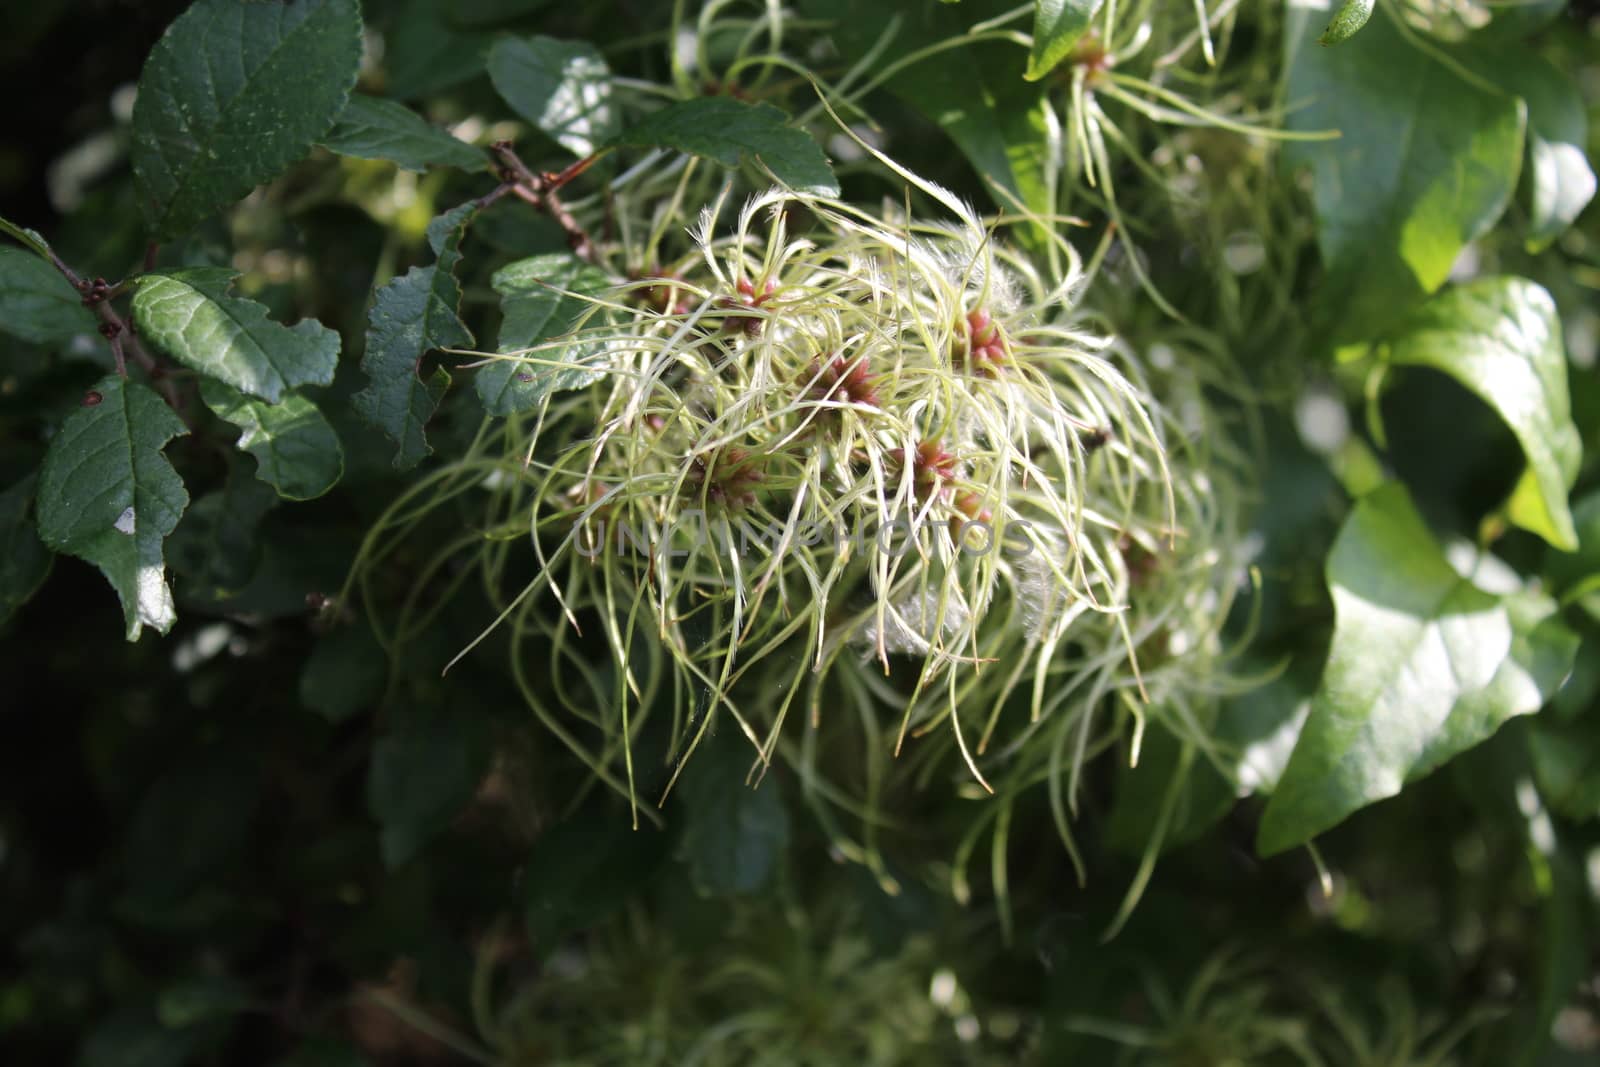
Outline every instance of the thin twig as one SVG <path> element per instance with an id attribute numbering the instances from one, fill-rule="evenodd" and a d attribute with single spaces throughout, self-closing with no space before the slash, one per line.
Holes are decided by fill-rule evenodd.
<path id="1" fill-rule="evenodd" d="M 126 359 L 131 356 L 146 373 L 170 406 L 182 415 L 182 402 L 174 383 L 165 377 L 165 370 L 141 343 L 133 326 L 119 315 L 111 304 L 112 299 L 123 294 L 129 287 L 127 280 L 113 285 L 98 276 L 90 281 L 80 276 L 51 249 L 47 250 L 51 262 L 80 295 L 82 304 L 93 312 L 100 320 L 99 331 L 111 346 L 118 374 L 126 379 Z"/>
<path id="2" fill-rule="evenodd" d="M 121 378 L 127 379 L 126 360 L 122 332 L 108 323 L 102 323 L 100 327 L 101 334 L 107 338 L 112 351 L 117 372 Z"/>
<path id="3" fill-rule="evenodd" d="M 547 214 L 561 227 L 574 254 L 588 262 L 594 262 L 595 247 L 587 232 L 560 200 L 557 190 L 587 170 L 599 156 L 593 154 L 577 161 L 559 172 L 535 173 L 517 156 L 510 141 L 499 141 L 489 146 L 498 164 L 503 184 L 484 198 L 493 200 L 509 193 L 514 195 Z"/>

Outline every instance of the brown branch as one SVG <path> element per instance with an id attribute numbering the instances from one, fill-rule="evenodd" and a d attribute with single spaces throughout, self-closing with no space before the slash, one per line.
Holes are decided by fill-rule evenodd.
<path id="1" fill-rule="evenodd" d="M 595 247 L 587 232 L 560 200 L 556 191 L 587 170 L 598 158 L 598 154 L 592 154 L 577 161 L 559 172 L 535 173 L 517 156 L 510 141 L 497 141 L 490 146 L 503 184 L 488 196 L 497 199 L 509 192 L 547 214 L 561 227 L 574 254 L 588 262 L 594 262 Z"/>
<path id="2" fill-rule="evenodd" d="M 47 249 L 51 262 L 80 295 L 82 304 L 94 312 L 100 320 L 99 331 L 110 343 L 118 374 L 127 378 L 126 359 L 130 356 L 143 369 L 171 407 L 182 415 L 182 402 L 174 383 L 165 377 L 165 370 L 141 343 L 131 323 L 125 321 L 112 306 L 111 300 L 125 291 L 128 285 L 126 281 L 113 286 L 103 278 L 83 279 L 51 249 Z"/>

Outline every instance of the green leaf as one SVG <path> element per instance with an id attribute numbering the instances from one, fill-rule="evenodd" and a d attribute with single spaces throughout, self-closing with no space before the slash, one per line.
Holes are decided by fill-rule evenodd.
<path id="1" fill-rule="evenodd" d="M 344 460 L 339 438 L 318 407 L 306 397 L 296 394 L 286 394 L 278 404 L 268 404 L 251 398 L 218 381 L 201 380 L 201 396 L 207 407 L 243 432 L 235 445 L 257 458 L 257 477 L 273 486 L 284 499 L 307 500 L 323 495 L 337 483 L 343 473 Z"/>
<path id="2" fill-rule="evenodd" d="M 350 98 L 332 130 L 321 139 L 324 146 L 342 155 L 391 161 L 405 169 L 421 172 L 432 166 L 451 166 L 470 171 L 486 169 L 487 157 L 482 150 L 455 137 L 447 131 L 434 126 L 406 106 L 394 101 L 355 93 Z"/>
<path id="3" fill-rule="evenodd" d="M 49 263 L 51 256 L 51 251 L 49 245 L 37 231 L 16 224 L 0 216 L 0 231 L 12 237 L 27 247 L 39 257 Z"/>
<path id="4" fill-rule="evenodd" d="M 1025 78 L 1030 81 L 1040 80 L 1070 54 L 1088 29 L 1103 0 L 1036 0 L 1034 25 L 1031 48 Z"/>
<path id="5" fill-rule="evenodd" d="M 245 463 L 233 465 L 222 487 L 201 496 L 190 505 L 167 543 L 167 555 L 186 602 L 218 600 L 238 592 L 250 583 L 264 554 L 260 526 L 263 517 L 278 504 L 278 497 L 272 489 L 243 470 Z"/>
<path id="6" fill-rule="evenodd" d="M 1529 252 L 1540 252 L 1571 225 L 1596 194 L 1596 177 L 1587 155 L 1588 134 L 1585 102 L 1576 78 L 1528 48 L 1506 47 L 1494 51 L 1484 66 L 1500 86 L 1524 99 L 1528 112 L 1528 164 L 1527 179 L 1529 222 L 1526 242 Z"/>
<path id="7" fill-rule="evenodd" d="M 1427 366 L 1450 374 L 1494 409 L 1515 434 L 1528 460 L 1528 471 L 1513 493 L 1509 507 L 1511 521 L 1567 551 L 1578 545 L 1566 498 L 1581 463 L 1582 443 L 1571 415 L 1564 344 L 1554 302 L 1544 288 L 1522 278 L 1485 277 L 1449 289 L 1432 298 L 1413 315 L 1388 347 L 1388 358 L 1394 364 Z"/>
<path id="8" fill-rule="evenodd" d="M 95 316 L 82 304 L 80 295 L 54 267 L 34 254 L 14 247 L 0 247 L 0 330 L 38 345 L 56 343 L 95 329 Z"/>
<path id="9" fill-rule="evenodd" d="M 360 623 L 338 628 L 321 637 L 307 660 L 299 681 L 299 696 L 304 705 L 334 723 L 341 722 L 376 704 L 382 698 L 389 667 L 387 656 L 368 625 Z"/>
<path id="10" fill-rule="evenodd" d="M 728 167 L 737 167 L 743 159 L 764 165 L 780 181 L 794 189 L 826 196 L 837 196 L 840 189 L 820 146 L 807 132 L 789 125 L 786 114 L 768 103 L 753 104 L 722 96 L 684 100 L 652 113 L 611 140 L 614 146 L 665 147 L 706 158 Z"/>
<path id="11" fill-rule="evenodd" d="M 384 864 L 392 870 L 414 857 L 426 843 L 445 830 L 474 795 L 490 763 L 491 747 L 487 724 L 481 714 L 423 710 L 419 704 L 398 715 L 394 727 L 375 744 L 367 782 L 368 811 L 383 825 L 380 841 Z"/>
<path id="12" fill-rule="evenodd" d="M 595 305 L 582 297 L 606 291 L 611 285 L 606 273 L 568 253 L 551 253 L 517 261 L 497 271 L 491 282 L 500 295 L 503 317 L 496 350 L 501 353 L 519 353 L 577 327 Z M 476 371 L 475 389 L 486 410 L 496 416 L 534 408 L 552 392 L 583 388 L 602 376 L 605 371 L 582 365 L 604 354 L 606 347 L 604 341 L 580 340 L 556 350 L 538 352 L 534 358 L 573 364 L 573 369 L 507 360 L 494 361 Z"/>
<path id="13" fill-rule="evenodd" d="M 1332 46 L 1345 42 L 1356 34 L 1369 20 L 1375 5 L 1374 0 L 1345 0 L 1334 13 L 1332 18 L 1318 39 L 1319 45 Z"/>
<path id="14" fill-rule="evenodd" d="M 1549 599 L 1524 592 L 1500 598 L 1476 587 L 1454 571 L 1402 487 L 1391 482 L 1356 503 L 1327 560 L 1327 578 L 1337 615 L 1332 646 L 1321 683 L 1291 757 L 1263 815 L 1257 845 L 1266 856 L 1308 841 L 1370 803 L 1399 793 L 1404 784 L 1422 776 L 1491 735 L 1508 718 L 1536 711 L 1555 692 L 1571 667 L 1578 639 L 1562 625 Z"/>
<path id="15" fill-rule="evenodd" d="M 33 522 L 29 519 L 28 510 L 34 495 L 35 477 L 31 475 L 0 494 L 0 624 L 5 623 L 42 585 L 50 571 L 54 556 L 40 542 Z"/>
<path id="16" fill-rule="evenodd" d="M 340 348 L 340 335 L 309 318 L 289 328 L 269 319 L 264 305 L 228 293 L 239 272 L 224 268 L 198 267 L 140 276 L 133 300 L 133 318 L 141 336 L 181 363 L 251 395 L 276 403 L 284 391 L 301 385 L 329 385 L 333 380 Z"/>
<path id="17" fill-rule="evenodd" d="M 1328 0 L 1291 0 L 1286 124 L 1296 132 L 1339 130 L 1337 141 L 1289 142 L 1284 148 L 1287 164 L 1311 169 L 1319 248 L 1325 270 L 1320 309 L 1334 344 L 1370 340 L 1392 328 L 1417 302 L 1443 285 L 1462 247 L 1487 231 L 1504 210 L 1517 183 L 1526 111 L 1520 101 L 1464 76 L 1444 60 L 1446 46 L 1435 41 L 1425 53 L 1403 38 L 1390 17 L 1376 19 L 1364 30 L 1360 48 L 1321 48 L 1314 41 L 1327 16 Z"/>
<path id="18" fill-rule="evenodd" d="M 611 101 L 611 73 L 597 50 L 589 44 L 537 36 L 526 38 L 503 38 L 497 42 L 488 55 L 488 73 L 496 90 L 516 112 L 577 156 L 588 156 L 618 132 L 619 117 Z"/>
<path id="19" fill-rule="evenodd" d="M 951 138 L 981 178 L 995 182 L 1041 216 L 1056 212 L 1054 182 L 1050 179 L 1052 119 L 1044 85 L 1024 82 L 1026 55 L 1008 42 L 964 40 L 972 23 L 1004 15 L 1011 5 L 995 2 L 947 7 L 930 5 L 918 0 L 886 0 L 866 6 L 849 0 L 801 0 L 806 14 L 835 23 L 835 43 L 852 63 L 874 54 L 879 67 L 915 52 L 933 50 L 926 58 L 900 69 L 885 85 L 899 98 L 933 122 Z M 880 41 L 892 40 L 893 52 L 881 54 Z M 1022 240 L 1032 240 L 1032 230 L 1023 230 Z"/>
<path id="20" fill-rule="evenodd" d="M 523 882 L 526 927 L 536 953 L 548 953 L 559 940 L 603 920 L 646 886 L 666 855 L 667 835 L 650 827 L 631 830 L 625 814 L 609 810 L 584 811 L 545 830 L 535 842 Z"/>
<path id="21" fill-rule="evenodd" d="M 702 893 L 720 896 L 756 892 L 768 882 L 789 841 L 789 820 L 777 782 L 771 775 L 754 789 L 745 782 L 755 753 L 735 731 L 730 730 L 709 739 L 690 764 L 683 783 L 684 829 L 679 848 L 696 888 Z"/>
<path id="22" fill-rule="evenodd" d="M 1531 760 L 1540 791 L 1551 809 L 1574 821 L 1600 818 L 1600 716 L 1590 715 L 1571 723 L 1537 722 L 1528 737 Z"/>
<path id="23" fill-rule="evenodd" d="M 1572 509 L 1572 518 L 1578 541 L 1577 549 L 1569 553 L 1553 549 L 1547 551 L 1545 572 L 1561 594 L 1564 603 L 1575 603 L 1600 622 L 1600 490 L 1585 495 Z"/>
<path id="24" fill-rule="evenodd" d="M 493 33 L 460 29 L 445 20 L 444 5 L 434 0 L 414 0 L 394 13 L 386 39 L 387 94 L 398 99 L 411 100 L 432 95 L 471 79 L 484 72 L 486 53 L 497 38 Z"/>
<path id="25" fill-rule="evenodd" d="M 452 272 L 460 258 L 460 240 L 475 211 L 470 203 L 436 218 L 427 231 L 438 260 L 434 265 L 413 268 L 379 290 L 368 318 L 369 325 L 361 367 L 370 383 L 351 400 L 356 411 L 399 445 L 394 461 L 395 469 L 408 469 L 432 452 L 423 431 L 450 383 L 450 375 L 440 366 L 426 380 L 419 376 L 421 361 L 428 352 L 444 347 L 466 347 L 475 341 L 458 314 L 462 293 Z"/>
<path id="26" fill-rule="evenodd" d="M 111 374 L 94 385 L 88 396 L 101 399 L 70 414 L 51 441 L 39 476 L 37 525 L 41 540 L 50 548 L 82 558 L 100 569 L 121 598 L 128 640 L 137 639 L 146 624 L 165 634 L 176 620 L 171 594 L 164 577 L 163 545 L 190 500 L 182 481 L 160 450 L 168 441 L 189 431 L 154 391 Z"/>
<path id="27" fill-rule="evenodd" d="M 256 756 L 240 743 L 224 741 L 179 755 L 140 798 L 129 826 L 121 840 L 125 873 L 130 885 L 128 903 L 154 911 L 182 902 L 187 896 L 213 888 L 211 884 L 249 844 L 249 828 L 259 810 L 262 797 L 261 776 Z"/>
<path id="28" fill-rule="evenodd" d="M 355 0 L 298 0 L 294 3 L 241 3 L 236 0 L 198 0 L 170 26 L 152 51 L 141 75 L 133 114 L 130 152 L 141 205 L 155 240 L 177 237 L 300 159 L 332 126 L 356 81 L 362 50 L 360 14 Z"/>

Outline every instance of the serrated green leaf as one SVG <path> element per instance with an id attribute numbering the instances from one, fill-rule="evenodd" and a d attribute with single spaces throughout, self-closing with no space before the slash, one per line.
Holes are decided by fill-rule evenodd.
<path id="1" fill-rule="evenodd" d="M 50 548 L 82 558 L 100 568 L 121 599 L 129 641 L 137 639 L 146 624 L 165 634 L 175 621 L 174 603 L 164 576 L 163 542 L 176 526 L 189 500 L 180 477 L 160 451 L 170 439 L 189 433 L 183 423 L 154 391 L 113 374 L 96 382 L 89 395 L 101 398 L 69 416 L 51 441 L 39 475 L 37 521 L 40 538 Z"/>
<path id="2" fill-rule="evenodd" d="M 678 848 L 696 888 L 702 893 L 719 896 L 751 893 L 765 886 L 789 842 L 789 820 L 778 785 L 770 776 L 756 789 L 745 782 L 755 753 L 734 730 L 710 738 L 690 763 L 682 784 L 685 823 Z"/>
<path id="3" fill-rule="evenodd" d="M 435 0 L 414 0 L 394 13 L 386 39 L 387 94 L 398 99 L 412 100 L 431 95 L 476 77 L 484 71 L 487 51 L 497 38 L 493 33 L 458 28 L 445 19 L 444 6 Z"/>
<path id="4" fill-rule="evenodd" d="M 337 435 L 315 403 L 300 394 L 287 394 L 275 405 L 250 398 L 217 380 L 201 380 L 201 396 L 210 411 L 243 431 L 235 446 L 257 458 L 257 477 L 273 486 L 284 499 L 309 500 L 327 493 L 343 475 L 343 452 Z"/>
<path id="5" fill-rule="evenodd" d="M 241 3 L 236 0 L 198 0 L 169 27 L 145 63 L 134 108 L 130 151 L 140 201 L 153 238 L 163 241 L 182 234 L 300 159 L 333 124 L 356 81 L 362 50 L 360 14 L 356 0 L 299 0 L 295 3 Z"/>
<path id="6" fill-rule="evenodd" d="M 1388 348 L 1388 359 L 1394 364 L 1429 366 L 1451 375 L 1492 407 L 1515 434 L 1528 460 L 1528 471 L 1514 492 L 1508 509 L 1512 521 L 1560 548 L 1572 550 L 1578 545 L 1566 497 L 1581 463 L 1582 443 L 1571 415 L 1564 344 L 1554 302 L 1544 288 L 1522 278 L 1485 277 L 1446 290 L 1429 300 L 1410 318 Z"/>
<path id="7" fill-rule="evenodd" d="M 95 329 L 95 316 L 82 304 L 80 295 L 53 266 L 36 255 L 19 248 L 0 247 L 0 330 L 38 345 L 56 343 Z"/>
<path id="8" fill-rule="evenodd" d="M 36 477 L 31 475 L 0 494 L 0 624 L 5 623 L 42 585 L 51 568 L 53 557 L 40 541 L 28 512 L 34 496 Z"/>
<path id="9" fill-rule="evenodd" d="M 1560 621 L 1552 601 L 1532 593 L 1492 596 L 1454 571 L 1403 488 L 1391 482 L 1356 503 L 1327 560 L 1327 580 L 1335 603 L 1335 633 L 1324 675 L 1292 754 L 1264 814 L 1256 844 L 1265 856 L 1308 841 L 1367 805 L 1399 793 L 1404 784 L 1422 776 L 1490 736 L 1508 718 L 1536 711 L 1557 690 L 1572 664 L 1578 640 Z"/>
<path id="10" fill-rule="evenodd" d="M 1333 46 L 1347 41 L 1366 25 L 1372 14 L 1375 0 L 1343 0 L 1318 39 L 1319 44 L 1325 46 Z"/>
<path id="11" fill-rule="evenodd" d="M 142 337 L 184 365 L 252 395 L 277 403 L 284 390 L 303 385 L 327 385 L 333 380 L 340 348 L 340 335 L 309 318 L 289 328 L 268 318 L 266 307 L 228 292 L 238 272 L 225 268 L 199 267 L 183 270 L 146 274 L 139 278 L 133 300 L 133 318 Z"/>
<path id="12" fill-rule="evenodd" d="M 502 38 L 489 52 L 487 70 L 497 92 L 516 112 L 577 156 L 588 156 L 618 132 L 618 115 L 611 102 L 611 73 L 597 50 L 589 44 L 538 36 L 526 38 Z"/>
<path id="13" fill-rule="evenodd" d="M 611 286 L 606 273 L 566 252 L 536 256 L 507 265 L 495 274 L 491 284 L 500 295 L 503 317 L 496 350 L 501 353 L 518 353 L 564 334 L 579 324 L 594 306 L 582 297 L 603 292 Z M 532 358 L 573 364 L 572 368 L 504 360 L 496 360 L 476 370 L 475 389 L 487 412 L 497 416 L 534 408 L 552 392 L 584 388 L 605 372 L 583 365 L 605 353 L 604 341 L 579 340 L 560 349 L 541 351 Z"/>
<path id="14" fill-rule="evenodd" d="M 1426 52 L 1418 49 L 1386 18 L 1375 19 L 1363 30 L 1360 48 L 1323 48 L 1314 43 L 1328 16 L 1328 0 L 1291 0 L 1286 125 L 1297 132 L 1338 130 L 1338 140 L 1286 143 L 1286 163 L 1311 169 L 1319 248 L 1325 270 L 1320 309 L 1333 344 L 1366 341 L 1382 335 L 1446 280 L 1461 248 L 1487 231 L 1503 212 L 1518 181 L 1526 111 L 1519 100 L 1469 78 L 1446 62 L 1448 46 L 1435 41 Z"/>
<path id="15" fill-rule="evenodd" d="M 450 375 L 440 366 L 426 380 L 419 376 L 420 362 L 428 352 L 441 348 L 470 346 L 475 340 L 458 315 L 462 290 L 452 273 L 460 257 L 459 247 L 464 229 L 476 212 L 469 203 L 435 219 L 428 228 L 429 240 L 438 257 L 435 265 L 417 267 L 379 289 L 368 318 L 369 326 L 361 367 L 370 383 L 351 400 L 356 411 L 399 445 L 393 466 L 404 471 L 431 453 L 424 430 L 450 383 Z"/>
<path id="16" fill-rule="evenodd" d="M 368 810 L 382 825 L 380 844 L 385 865 L 392 870 L 413 857 L 427 842 L 446 829 L 472 797 L 488 768 L 491 749 L 486 721 L 479 715 L 426 711 L 419 708 L 407 708 L 390 731 L 375 743 L 367 781 Z"/>
<path id="17" fill-rule="evenodd" d="M 235 463 L 222 487 L 201 496 L 190 505 L 167 543 L 166 552 L 173 572 L 180 577 L 179 587 L 186 603 L 214 601 L 233 595 L 247 586 L 256 572 L 264 551 L 260 526 L 265 515 L 280 501 L 273 489 L 243 470 L 248 464 Z"/>
<path id="18" fill-rule="evenodd" d="M 836 197 L 840 189 L 820 146 L 807 132 L 790 125 L 784 112 L 769 104 L 750 104 L 726 96 L 682 100 L 650 114 L 612 140 L 613 146 L 664 147 L 706 158 L 728 167 L 736 167 L 743 161 L 760 162 L 780 181 L 796 190 Z"/>
<path id="19" fill-rule="evenodd" d="M 405 169 L 421 172 L 432 166 L 451 166 L 470 171 L 483 170 L 487 165 L 487 157 L 482 150 L 433 125 L 400 102 L 353 93 L 332 129 L 321 141 L 324 146 L 341 155 L 391 161 Z"/>
<path id="20" fill-rule="evenodd" d="M 1040 80 L 1070 54 L 1088 29 L 1103 0 L 1036 0 L 1032 43 L 1025 78 L 1030 81 Z"/>

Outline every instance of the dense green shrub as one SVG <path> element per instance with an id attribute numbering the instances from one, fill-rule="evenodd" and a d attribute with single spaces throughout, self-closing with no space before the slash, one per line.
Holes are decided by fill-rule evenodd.
<path id="1" fill-rule="evenodd" d="M 3 54 L 17 114 L 0 147 L 0 659 L 12 680 L 0 750 L 0 1036 L 15 1063 L 174 1064 L 1579 1064 L 1600 1055 L 1600 394 L 1589 112 L 1600 97 L 1600 14 L 1551 0 L 959 0 L 549 4 L 546 0 L 196 0 L 192 3 L 40 2 L 17 12 Z"/>

